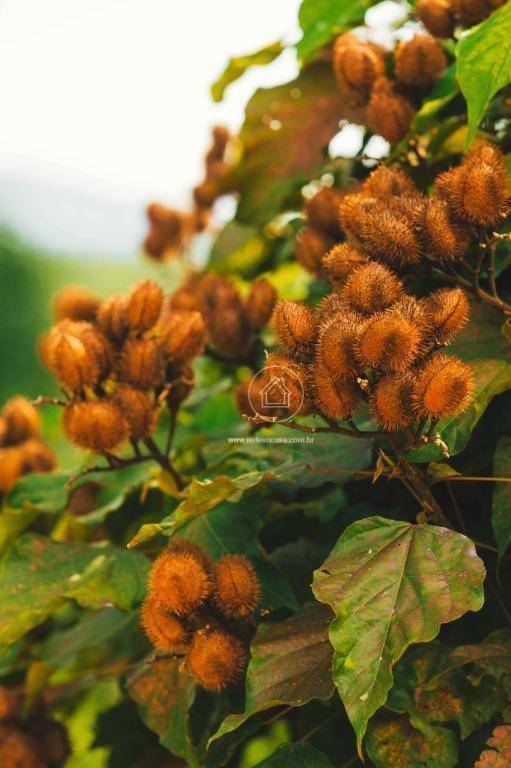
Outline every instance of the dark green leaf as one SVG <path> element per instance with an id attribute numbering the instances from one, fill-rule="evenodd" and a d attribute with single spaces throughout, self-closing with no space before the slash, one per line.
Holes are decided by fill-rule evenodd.
<path id="1" fill-rule="evenodd" d="M 242 76 L 246 70 L 253 66 L 262 66 L 270 63 L 278 57 L 283 50 L 282 42 L 278 41 L 264 47 L 253 53 L 234 57 L 230 59 L 224 71 L 211 87 L 211 94 L 214 101 L 218 102 L 222 100 L 226 88 Z"/>
<path id="2" fill-rule="evenodd" d="M 305 743 L 295 743 L 297 744 L 281 745 L 272 755 L 256 765 L 255 768 L 332 768 L 332 765 L 326 755 L 315 748 Z"/>
<path id="3" fill-rule="evenodd" d="M 501 477 L 510 478 L 510 482 L 496 482 L 493 493 L 492 506 L 492 525 L 499 552 L 500 558 L 504 555 L 511 541 L 511 437 L 503 437 L 498 441 L 493 462 L 494 477 Z"/>
<path id="4" fill-rule="evenodd" d="M 363 21 L 366 10 L 373 5 L 375 0 L 343 0 L 343 2 L 332 2 L 332 0 L 303 0 L 299 13 L 299 21 L 303 34 L 297 45 L 298 56 L 304 61 L 309 60 L 317 51 L 328 43 L 334 37 L 344 31 L 358 25 Z"/>
<path id="5" fill-rule="evenodd" d="M 4 501 L 4 506 L 10 510 L 30 511 L 48 514 L 56 514 L 64 509 L 67 501 L 68 493 L 66 485 L 69 475 L 64 472 L 56 472 L 52 473 L 33 473 L 20 478 L 7 495 Z"/>

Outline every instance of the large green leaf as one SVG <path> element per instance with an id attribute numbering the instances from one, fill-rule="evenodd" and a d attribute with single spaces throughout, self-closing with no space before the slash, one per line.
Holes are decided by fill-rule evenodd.
<path id="1" fill-rule="evenodd" d="M 314 605 L 304 608 L 289 619 L 260 625 L 251 645 L 251 658 L 247 669 L 245 710 L 240 714 L 229 715 L 212 738 L 213 741 L 235 730 L 254 714 L 281 705 L 301 706 L 313 699 L 329 699 L 334 691 L 331 674 L 332 649 L 328 640 L 328 626 L 332 616 L 331 611 L 324 606 Z"/>
<path id="2" fill-rule="evenodd" d="M 256 765 L 254 768 L 332 768 L 332 765 L 326 755 L 310 745 L 303 743 L 297 743 L 295 744 L 286 744 L 279 747 L 272 755 Z"/>
<path id="3" fill-rule="evenodd" d="M 246 70 L 253 66 L 262 66 L 270 63 L 278 57 L 283 50 L 283 45 L 279 40 L 264 47 L 253 53 L 230 58 L 225 69 L 217 80 L 211 85 L 211 94 L 214 101 L 218 102 L 222 100 L 226 88 L 242 76 Z"/>
<path id="4" fill-rule="evenodd" d="M 305 61 L 311 58 L 313 54 L 328 43 L 335 36 L 346 30 L 358 25 L 363 21 L 366 10 L 374 4 L 375 0 L 344 0 L 340 2 L 332 2 L 332 0 L 303 0 L 299 13 L 299 21 L 303 34 L 297 45 L 298 56 Z"/>
<path id="5" fill-rule="evenodd" d="M 33 627 L 42 622 L 68 599 L 74 599 L 82 605 L 97 608 L 112 604 L 126 611 L 143 599 L 146 587 L 146 579 L 150 566 L 149 560 L 138 552 L 131 552 L 112 546 L 103 547 L 57 543 L 41 536 L 25 534 L 5 559 L 0 568 L 0 587 L 2 594 L 0 605 L 0 643 L 13 643 Z"/>
<path id="6" fill-rule="evenodd" d="M 471 142 L 493 96 L 511 81 L 511 1 L 509 1 L 491 15 L 486 20 L 462 37 L 456 48 L 457 66 L 457 75 L 462 92 L 467 102 L 468 112 L 468 120 L 467 147 Z"/>
<path id="7" fill-rule="evenodd" d="M 369 719 L 386 700 L 393 681 L 392 667 L 411 643 L 431 641 L 438 633 L 441 624 L 454 620 L 470 610 L 478 611 L 483 603 L 484 567 L 471 541 L 464 536 L 444 528 L 389 520 L 379 517 L 371 517 L 351 525 L 345 530 L 322 567 L 315 572 L 313 591 L 318 599 L 332 606 L 336 615 L 330 629 L 330 638 L 335 650 L 333 666 L 334 680 L 356 733 L 359 750 Z"/>
<path id="8" fill-rule="evenodd" d="M 511 482 L 496 482 L 493 493 L 492 506 L 492 525 L 499 552 L 500 558 L 504 555 L 511 541 Z M 495 477 L 504 477 L 511 478 L 511 437 L 503 437 L 498 442 L 493 461 L 493 470 Z"/>
<path id="9" fill-rule="evenodd" d="M 456 737 L 453 732 L 445 728 L 430 726 L 420 721 L 410 721 L 406 718 L 394 715 L 387 715 L 383 717 L 378 717 L 369 725 L 366 742 L 367 752 L 373 764 L 378 768 L 443 768 L 453 768 L 458 765 L 458 754 Z"/>

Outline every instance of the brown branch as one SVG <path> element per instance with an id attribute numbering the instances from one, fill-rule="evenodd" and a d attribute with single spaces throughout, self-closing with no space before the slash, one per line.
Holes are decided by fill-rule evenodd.
<path id="1" fill-rule="evenodd" d="M 36 407 L 37 407 L 43 404 L 49 404 L 64 407 L 67 405 L 67 402 L 58 398 L 54 397 L 49 397 L 40 395 L 36 399 L 31 401 L 31 404 Z"/>

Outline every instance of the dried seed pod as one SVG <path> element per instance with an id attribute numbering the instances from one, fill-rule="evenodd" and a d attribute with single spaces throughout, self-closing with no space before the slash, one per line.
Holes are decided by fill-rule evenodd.
<path id="1" fill-rule="evenodd" d="M 454 11 L 462 24 L 467 27 L 471 27 L 479 23 L 485 19 L 496 9 L 503 5 L 506 0 L 453 0 Z"/>
<path id="2" fill-rule="evenodd" d="M 153 281 L 148 279 L 138 283 L 132 288 L 126 296 L 125 301 L 124 318 L 129 332 L 137 334 L 141 334 L 155 325 L 160 315 L 163 303 L 163 291 L 160 286 Z"/>
<path id="3" fill-rule="evenodd" d="M 360 252 L 357 248 L 348 243 L 341 243 L 334 246 L 323 258 L 322 264 L 324 272 L 335 289 L 341 287 L 345 280 L 352 270 L 366 261 L 366 256 Z"/>
<path id="4" fill-rule="evenodd" d="M 109 297 L 101 303 L 97 311 L 97 322 L 99 327 L 106 337 L 116 342 L 122 341 L 127 331 L 126 308 L 126 296 L 123 294 L 117 294 Z"/>
<path id="5" fill-rule="evenodd" d="M 424 299 L 417 299 L 412 296 L 406 295 L 396 303 L 393 308 L 404 316 L 408 322 L 412 324 L 420 331 L 422 339 L 426 342 L 428 341 L 432 331 L 432 324 L 427 309 L 426 303 Z"/>
<path id="6" fill-rule="evenodd" d="M 448 63 L 441 44 L 432 35 L 416 33 L 410 40 L 399 42 L 395 54 L 395 74 L 398 80 L 406 85 L 424 88 L 431 86 L 443 71 Z"/>
<path id="7" fill-rule="evenodd" d="M 417 190 L 412 180 L 404 171 L 392 166 L 380 165 L 370 174 L 364 182 L 363 187 L 364 195 L 375 198 L 380 198 L 397 197 L 403 195 L 417 195 Z"/>
<path id="8" fill-rule="evenodd" d="M 377 78 L 384 74 L 385 69 L 382 49 L 373 43 L 362 39 L 351 33 L 340 35 L 334 42 L 333 51 L 333 65 L 334 73 L 341 88 L 347 89 L 360 97 L 362 102 L 368 95 L 372 85 Z"/>
<path id="9" fill-rule="evenodd" d="M 65 319 L 76 321 L 94 321 L 97 310 L 100 304 L 100 300 L 87 289 L 79 286 L 70 285 L 61 290 L 55 297 L 54 302 L 54 312 L 55 318 L 59 321 Z"/>
<path id="10" fill-rule="evenodd" d="M 257 332 L 266 326 L 270 319 L 277 299 L 277 292 L 273 285 L 264 277 L 252 283 L 249 292 L 244 301 L 244 312 L 250 329 Z"/>
<path id="11" fill-rule="evenodd" d="M 297 238 L 295 245 L 295 255 L 298 262 L 311 274 L 317 274 L 321 272 L 322 264 L 322 259 L 325 253 L 332 247 L 333 243 L 332 239 L 309 227 L 303 230 Z"/>
<path id="12" fill-rule="evenodd" d="M 333 315 L 347 310 L 345 302 L 343 301 L 338 293 L 331 293 L 321 299 L 316 308 L 316 315 L 318 323 L 322 325 L 327 322 Z"/>
<path id="13" fill-rule="evenodd" d="M 23 396 L 15 396 L 6 402 L 2 410 L 2 416 L 4 420 L 4 425 L 3 442 L 9 444 L 18 443 L 29 438 L 34 437 L 39 433 L 40 427 L 40 420 L 39 415 L 35 407 Z"/>
<path id="14" fill-rule="evenodd" d="M 366 216 L 370 215 L 372 208 L 376 206 L 378 202 L 377 198 L 367 196 L 364 191 L 360 191 L 345 195 L 339 207 L 338 214 L 342 229 L 348 238 L 356 240 L 360 229 L 361 222 Z"/>
<path id="15" fill-rule="evenodd" d="M 321 325 L 317 343 L 315 361 L 319 369 L 323 370 L 334 379 L 355 379 L 360 367 L 355 352 L 355 345 L 359 337 L 363 321 L 361 317 L 350 310 L 345 309 L 337 312 Z"/>
<path id="16" fill-rule="evenodd" d="M 0 765 L 4 768 L 46 768 L 45 764 L 39 753 L 36 742 L 28 735 L 14 726 L 7 727 L 0 740 Z"/>
<path id="17" fill-rule="evenodd" d="M 64 410 L 62 420 L 63 427 L 70 441 L 81 448 L 99 453 L 112 451 L 128 439 L 130 430 L 128 422 L 118 407 L 112 403 L 100 401 L 87 402 L 71 401 Z"/>
<path id="18" fill-rule="evenodd" d="M 52 471 L 55 467 L 57 462 L 55 454 L 50 447 L 37 438 L 32 438 L 25 441 L 19 445 L 22 454 L 23 462 L 23 473 L 40 472 L 47 472 Z"/>
<path id="19" fill-rule="evenodd" d="M 213 346 L 228 358 L 236 359 L 241 356 L 242 357 L 247 353 L 250 340 L 250 330 L 246 321 L 245 316 L 241 307 L 231 308 L 228 307 L 208 317 L 208 328 L 209 336 Z"/>
<path id="20" fill-rule="evenodd" d="M 310 310 L 302 304 L 284 299 L 280 299 L 276 304 L 273 317 L 273 324 L 279 340 L 292 355 L 301 356 L 307 356 L 312 353 L 317 334 L 317 325 L 314 316 Z"/>
<path id="21" fill-rule="evenodd" d="M 355 311 L 368 315 L 389 308 L 403 297 L 403 286 L 401 281 L 386 267 L 376 262 L 370 262 L 357 268 L 349 275 L 341 292 L 341 299 Z"/>
<path id="22" fill-rule="evenodd" d="M 283 412 L 304 415 L 310 412 L 310 404 L 308 396 L 308 374 L 304 365 L 278 354 L 272 353 L 266 359 L 264 369 L 263 384 L 261 390 L 261 403 L 254 403 L 257 393 L 251 399 L 259 414 L 271 416 L 279 416 Z M 272 393 L 272 387 L 276 387 L 276 393 Z"/>
<path id="23" fill-rule="evenodd" d="M 436 37 L 443 38 L 447 38 L 452 36 L 455 28 L 455 17 L 451 0 L 418 0 L 415 6 L 415 14 L 430 33 Z"/>
<path id="24" fill-rule="evenodd" d="M 153 596 L 149 595 L 142 604 L 140 618 L 142 627 L 147 637 L 155 649 L 161 654 L 176 653 L 181 653 L 186 649 L 189 639 L 189 634 L 183 620 L 171 613 Z"/>
<path id="25" fill-rule="evenodd" d="M 18 478 L 22 476 L 23 472 L 23 454 L 21 446 L 9 446 L 0 449 L 0 494 L 6 494 L 14 484 Z"/>
<path id="26" fill-rule="evenodd" d="M 387 431 L 393 431 L 406 429 L 413 423 L 414 415 L 412 396 L 414 389 L 414 377 L 409 373 L 400 374 L 389 373 L 381 377 L 374 389 L 370 402 L 370 407 L 372 418 Z"/>
<path id="27" fill-rule="evenodd" d="M 314 231 L 319 231 L 327 236 L 338 239 L 343 235 L 340 225 L 338 214 L 339 205 L 344 196 L 342 191 L 333 187 L 323 187 L 313 195 L 313 197 L 305 201 L 305 211 L 308 222 Z"/>
<path id="28" fill-rule="evenodd" d="M 409 130 L 415 111 L 411 103 L 395 90 L 391 82 L 385 77 L 380 77 L 373 86 L 366 113 L 367 123 L 371 130 L 385 139 L 392 144 L 399 142 L 405 136 Z"/>
<path id="29" fill-rule="evenodd" d="M 456 335 L 465 325 L 468 321 L 469 313 L 469 304 L 465 292 L 459 288 L 441 288 L 428 296 L 425 305 L 432 327 L 432 332 L 437 343 L 444 344 L 451 342 Z"/>
<path id="30" fill-rule="evenodd" d="M 392 308 L 389 310 L 376 314 L 367 321 L 357 342 L 356 349 L 358 360 L 363 367 L 369 366 L 378 370 L 397 372 L 401 372 L 409 368 L 420 352 L 423 339 L 421 329 L 408 320 L 399 310 Z"/>
<path id="31" fill-rule="evenodd" d="M 325 371 L 315 367 L 311 374 L 311 389 L 314 402 L 319 411 L 334 420 L 343 420 L 350 417 L 359 403 L 361 398 L 360 389 L 356 383 L 342 379 L 335 379 Z"/>
<path id="32" fill-rule="evenodd" d="M 175 310 L 178 311 L 201 311 L 200 293 L 191 286 L 183 286 L 175 291 L 170 297 L 168 308 L 164 306 L 164 313 Z"/>
<path id="33" fill-rule="evenodd" d="M 415 409 L 419 415 L 437 419 L 441 419 L 458 414 L 464 411 L 470 402 L 473 389 L 473 376 L 470 367 L 458 358 L 440 353 L 435 353 L 417 372 L 413 395 L 413 401 Z"/>
<path id="34" fill-rule="evenodd" d="M 372 257 L 398 267 L 420 261 L 421 257 L 421 242 L 416 230 L 414 223 L 422 207 L 422 200 L 417 197 L 409 198 L 401 197 L 394 200 L 381 201 L 371 209 L 370 213 L 360 217 L 358 236 L 362 249 Z"/>
<path id="35" fill-rule="evenodd" d="M 170 360 L 176 363 L 188 362 L 201 353 L 204 349 L 206 338 L 206 328 L 202 315 L 196 311 L 172 311 L 165 320 L 160 346 L 165 356 L 168 356 Z"/>
<path id="36" fill-rule="evenodd" d="M 210 595 L 212 584 L 210 573 L 202 558 L 194 552 L 177 549 L 170 547 L 159 555 L 153 564 L 149 577 L 149 589 L 151 596 L 165 608 L 180 616 L 187 615 L 199 608 Z"/>
<path id="37" fill-rule="evenodd" d="M 238 639 L 223 631 L 216 629 L 197 631 L 193 637 L 192 643 L 186 658 L 187 665 L 192 675 L 203 688 L 214 692 L 218 692 L 235 681 L 243 670 L 245 655 L 243 647 Z"/>
<path id="38" fill-rule="evenodd" d="M 123 382 L 131 384 L 135 388 L 146 390 L 153 389 L 162 380 L 162 364 L 160 348 L 154 339 L 129 339 L 124 345 L 119 363 L 119 375 Z"/>
<path id="39" fill-rule="evenodd" d="M 83 334 L 83 326 L 90 324 L 62 321 L 50 331 L 46 345 L 46 355 L 49 366 L 62 387 L 74 392 L 82 390 L 85 386 L 93 386 L 98 382 L 101 372 L 101 361 L 94 346 L 90 342 L 90 338 Z M 90 335 L 95 333 L 93 326 L 90 326 Z"/>
<path id="40" fill-rule="evenodd" d="M 432 197 L 427 199 L 425 204 L 418 213 L 417 222 L 423 247 L 433 256 L 440 259 L 455 259 L 461 257 L 466 249 L 469 241 L 469 231 L 452 218 L 447 203 L 442 198 Z"/>
<path id="41" fill-rule="evenodd" d="M 154 405 L 147 392 L 135 389 L 128 385 L 121 385 L 115 392 L 111 399 L 115 406 L 118 407 L 129 424 L 130 430 L 129 439 L 136 441 L 143 439 L 149 436 L 153 433 L 156 426 L 157 413 Z"/>
<path id="42" fill-rule="evenodd" d="M 216 564 L 214 574 L 213 598 L 217 607 L 224 615 L 239 618 L 246 618 L 254 611 L 260 599 L 260 583 L 253 567 L 249 560 L 241 554 L 224 555 Z"/>
<path id="43" fill-rule="evenodd" d="M 200 278 L 196 286 L 200 299 L 200 310 L 205 317 L 207 322 L 216 318 L 219 313 L 229 310 L 232 310 L 239 314 L 242 314 L 242 302 L 240 294 L 233 282 L 228 278 L 211 272 Z"/>

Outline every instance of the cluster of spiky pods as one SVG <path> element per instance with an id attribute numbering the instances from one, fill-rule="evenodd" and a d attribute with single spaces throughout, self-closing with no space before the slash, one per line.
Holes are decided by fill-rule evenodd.
<path id="1" fill-rule="evenodd" d="M 160 262 L 179 255 L 194 235 L 201 232 L 207 227 L 212 207 L 218 196 L 225 191 L 223 182 L 229 172 L 231 165 L 228 159 L 228 148 L 230 137 L 228 129 L 223 126 L 215 126 L 212 130 L 212 142 L 204 160 L 205 170 L 204 180 L 193 189 L 193 207 L 188 211 L 181 211 L 156 202 L 148 205 L 146 212 L 150 230 L 144 239 L 143 250 L 151 258 Z"/>
<path id="2" fill-rule="evenodd" d="M 149 575 L 149 591 L 141 611 L 141 623 L 148 638 L 158 654 L 183 656 L 186 667 L 197 683 L 207 690 L 218 692 L 238 679 L 243 670 L 246 656 L 245 646 L 249 638 L 250 620 L 260 600 L 260 585 L 252 564 L 246 557 L 238 554 L 224 555 L 214 564 L 202 548 L 191 542 L 183 540 L 172 545 L 158 556 Z"/>
<path id="3" fill-rule="evenodd" d="M 0 415 L 0 495 L 7 493 L 18 478 L 32 472 L 45 472 L 50 471 L 54 468 L 56 460 L 53 452 L 40 438 L 40 420 L 37 411 L 31 403 L 23 396 L 16 396 L 5 403 Z"/>
<path id="4" fill-rule="evenodd" d="M 199 312 L 170 309 L 168 297 L 155 282 L 147 280 L 136 285 L 127 293 L 114 295 L 101 302 L 80 289 L 68 288 L 56 300 L 57 322 L 40 342 L 42 360 L 56 378 L 66 398 L 56 402 L 64 407 L 62 422 L 68 439 L 81 448 L 105 455 L 112 468 L 152 458 L 174 475 L 167 450 L 160 450 L 152 437 L 160 408 L 165 405 L 169 412 L 169 439 L 171 435 L 176 410 L 194 387 L 194 376 L 190 363 L 203 349 L 206 338 L 206 328 Z M 133 454 L 127 458 L 118 457 L 114 453 L 126 443 L 131 443 Z M 142 453 L 141 445 L 145 445 L 150 453 Z"/>
<path id="5" fill-rule="evenodd" d="M 43 702 L 39 702 L 31 708 L 28 716 L 25 712 L 24 691 L 20 688 L 8 688 L 0 685 L 0 765 L 4 768 L 61 768 L 69 756 L 70 748 L 66 730 L 60 723 L 52 719 L 47 713 Z"/>

